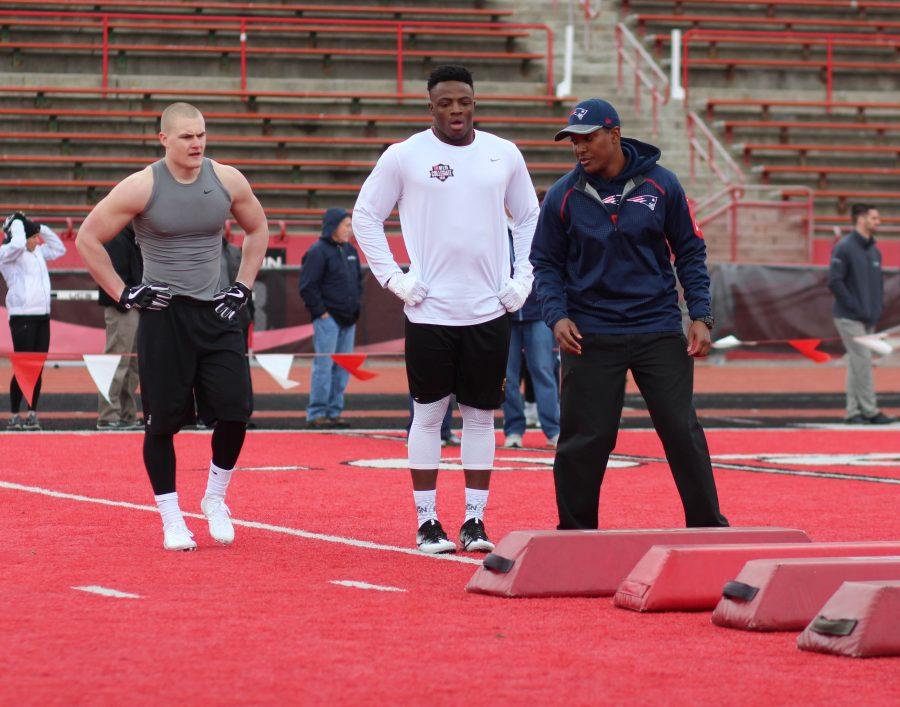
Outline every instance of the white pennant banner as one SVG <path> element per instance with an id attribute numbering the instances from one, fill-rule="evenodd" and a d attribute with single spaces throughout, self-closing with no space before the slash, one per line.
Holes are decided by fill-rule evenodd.
<path id="1" fill-rule="evenodd" d="M 890 355 L 894 350 L 894 346 L 897 342 L 897 338 L 888 338 L 886 332 L 879 334 L 873 334 L 854 337 L 854 340 L 872 351 L 881 355 Z"/>
<path id="2" fill-rule="evenodd" d="M 291 380 L 289 377 L 294 357 L 292 354 L 253 354 L 260 365 L 282 388 L 287 389 L 292 388 L 299 385 L 299 382 Z"/>
<path id="3" fill-rule="evenodd" d="M 121 360 L 122 356 L 114 354 L 92 355 L 85 354 L 83 358 L 86 366 L 101 395 L 110 403 L 109 392 L 113 378 Z"/>

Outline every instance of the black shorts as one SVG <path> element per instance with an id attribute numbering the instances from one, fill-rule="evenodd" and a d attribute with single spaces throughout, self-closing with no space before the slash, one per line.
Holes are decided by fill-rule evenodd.
<path id="1" fill-rule="evenodd" d="M 505 314 L 483 324 L 456 326 L 411 323 L 407 318 L 405 325 L 405 345 L 406 367 L 410 393 L 416 402 L 424 403 L 434 402 L 454 393 L 458 403 L 481 409 L 498 409 L 504 400 L 505 380 L 511 329 L 509 316 Z"/>
<path id="2" fill-rule="evenodd" d="M 215 312 L 211 303 L 176 296 L 167 308 L 157 311 L 141 310 L 137 336 L 137 349 L 142 403 L 148 434 L 173 434 L 183 426 L 194 423 L 198 417 L 208 425 L 220 420 L 246 422 L 250 412 L 250 396 L 248 359 L 245 354 L 242 329 L 236 319 L 229 322 L 221 319 Z"/>

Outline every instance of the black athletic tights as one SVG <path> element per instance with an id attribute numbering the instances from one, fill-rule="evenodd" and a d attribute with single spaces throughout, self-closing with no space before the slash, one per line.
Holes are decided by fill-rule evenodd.
<path id="1" fill-rule="evenodd" d="M 145 434 L 143 453 L 145 465 L 150 479 L 154 494 L 160 495 L 176 491 L 176 461 L 173 434 L 165 435 L 157 435 Z M 244 441 L 246 430 L 246 422 L 217 421 L 212 436 L 212 462 L 221 469 L 233 469 L 237 460 Z"/>
<path id="2" fill-rule="evenodd" d="M 19 352 L 45 352 L 49 351 L 50 335 L 50 315 L 10 315 L 9 321 L 14 351 Z M 16 378 L 13 375 L 10 384 L 10 409 L 12 414 L 18 414 L 24 396 Z M 34 387 L 31 409 L 37 410 L 42 381 L 42 370 Z"/>

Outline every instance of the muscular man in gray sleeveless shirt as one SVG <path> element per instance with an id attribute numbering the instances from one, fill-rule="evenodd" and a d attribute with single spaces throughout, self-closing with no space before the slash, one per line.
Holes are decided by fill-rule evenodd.
<path id="1" fill-rule="evenodd" d="M 224 497 L 244 439 L 250 404 L 249 372 L 241 329 L 234 315 L 247 304 L 268 244 L 268 221 L 246 178 L 237 169 L 205 158 L 206 129 L 202 114 L 188 103 L 174 103 L 162 113 L 160 138 L 166 157 L 121 181 L 89 214 L 78 233 L 76 246 L 96 282 L 124 307 L 139 309 L 138 352 L 142 403 L 146 424 L 143 455 L 163 524 L 165 550 L 193 550 L 197 546 L 180 510 L 175 484 L 174 434 L 197 415 L 213 427 L 211 464 L 207 487 L 201 506 L 213 540 L 227 545 L 234 541 L 234 531 Z M 116 273 L 102 244 L 112 239 L 131 220 L 144 258 L 143 284 L 127 288 Z M 218 292 L 222 233 L 230 213 L 245 232 L 241 262 L 235 282 Z"/>
<path id="2" fill-rule="evenodd" d="M 144 284 L 165 284 L 176 295 L 183 295 L 202 300 L 211 300 L 216 291 L 220 272 L 221 242 L 225 222 L 231 211 L 231 197 L 216 174 L 211 161 L 203 157 L 201 170 L 196 180 L 188 184 L 178 182 L 171 174 L 164 159 L 152 164 L 153 186 L 149 201 L 141 212 L 134 217 L 133 224 L 137 242 L 141 250 L 144 263 Z"/>

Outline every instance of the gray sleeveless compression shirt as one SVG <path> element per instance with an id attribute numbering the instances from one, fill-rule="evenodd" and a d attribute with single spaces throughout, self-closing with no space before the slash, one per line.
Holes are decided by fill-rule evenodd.
<path id="1" fill-rule="evenodd" d="M 177 295 L 182 295 L 209 301 L 218 290 L 224 224 L 230 213 L 231 197 L 217 176 L 210 160 L 204 157 L 197 180 L 187 185 L 174 180 L 163 159 L 152 164 L 153 180 L 152 192 L 145 209 L 132 220 L 137 241 L 142 253 L 144 266 L 143 282 L 149 284 L 165 284 Z"/>

